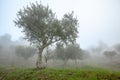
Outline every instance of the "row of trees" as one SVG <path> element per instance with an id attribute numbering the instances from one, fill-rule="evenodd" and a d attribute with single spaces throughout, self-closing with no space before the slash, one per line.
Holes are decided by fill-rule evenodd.
<path id="1" fill-rule="evenodd" d="M 91 54 L 92 53 L 94 54 L 92 55 L 103 56 L 107 58 L 111 61 L 115 58 L 116 54 L 118 57 L 120 54 L 120 44 L 117 44 L 110 47 L 106 45 L 108 44 L 105 44 L 105 43 L 101 41 L 102 42 L 99 42 L 98 46 L 93 47 L 89 50 Z"/>
<path id="2" fill-rule="evenodd" d="M 50 48 L 46 49 L 45 57 L 43 54 L 43 57 L 47 60 L 45 61 L 53 59 L 54 60 L 60 60 L 64 62 L 64 66 L 69 60 L 74 60 L 74 61 L 78 60 L 82 60 L 88 58 L 90 58 L 91 57 L 89 53 L 91 53 L 87 50 L 84 50 L 80 48 L 78 44 L 74 44 L 73 46 L 73 44 L 69 45 L 66 46 L 60 43 L 57 43 L 57 44 L 54 50 L 53 47 L 51 50 Z M 18 41 L 16 44 L 16 41 L 12 41 L 10 37 L 10 35 L 6 34 L 4 36 L 0 36 L 0 57 L 1 61 L 0 62 L 2 62 L 3 60 L 3 58 L 10 61 L 10 60 L 5 58 L 2 54 L 10 55 L 13 54 L 12 57 L 13 56 L 14 56 L 13 58 L 15 57 L 17 56 L 18 57 L 16 59 L 20 60 L 20 59 L 24 58 L 22 59 L 29 62 L 32 59 L 28 59 L 34 56 L 36 53 L 37 55 L 37 49 L 35 47 L 29 46 L 26 45 L 26 46 L 18 44 Z M 104 46 L 99 45 L 98 48 L 96 45 L 95 49 L 92 49 L 95 55 L 96 53 L 98 56 L 98 58 L 100 53 L 101 53 L 103 57 L 107 58 L 112 64 L 113 61 L 119 63 L 120 49 L 120 44 L 117 44 L 113 46 L 111 47 L 113 48 L 109 48 Z M 15 55 L 12 53 L 15 53 L 16 56 Z M 93 56 L 96 57 L 97 57 L 97 56 Z M 15 59 L 13 59 L 11 59 L 13 60 Z M 7 44 L 4 44 L 5 43 Z M 18 58 L 19 56 L 19 59 Z"/>
<path id="3" fill-rule="evenodd" d="M 46 50 L 45 56 L 42 56 L 47 60 L 54 59 L 58 59 L 63 61 L 65 65 L 69 60 L 82 60 L 87 58 L 91 58 L 90 57 L 89 51 L 81 49 L 78 44 L 71 45 L 65 46 L 62 44 L 58 43 L 55 48 L 55 49 L 52 50 L 48 48 Z M 29 58 L 33 56 L 35 55 L 33 54 L 35 54 L 37 50 L 35 48 L 28 46 L 16 46 L 15 49 L 16 54 L 18 57 L 22 57 L 27 60 Z M 114 47 L 118 49 L 118 51 L 116 50 L 105 50 L 102 52 L 104 56 L 110 60 L 111 62 L 117 54 L 118 56 L 119 54 L 119 47 L 118 45 Z"/>
<path id="4" fill-rule="evenodd" d="M 69 60 L 75 60 L 73 61 L 82 60 L 90 57 L 89 52 L 86 51 L 81 49 L 78 44 L 73 44 L 75 45 L 72 44 L 65 46 L 63 44 L 59 43 L 58 42 L 55 48 L 56 49 L 50 50 L 52 49 L 47 49 L 46 53 L 45 54 L 47 58 L 47 60 L 49 59 L 53 59 L 62 60 L 64 63 L 65 66 Z"/>
<path id="5" fill-rule="evenodd" d="M 10 63 L 7 63 L 11 65 L 15 64 L 14 59 L 17 63 L 18 60 L 28 61 L 29 63 L 30 59 L 28 58 L 32 58 L 35 54 L 36 55 L 38 50 L 35 47 L 27 45 L 22 45 L 22 42 L 12 41 L 10 37 L 12 37 L 8 34 L 4 34 L 6 35 L 0 36 L 0 54 L 1 55 L 0 57 L 1 61 L 3 61 L 3 59 L 2 58 L 10 61 Z M 56 46 L 54 50 L 51 46 L 52 49 L 50 49 L 50 47 L 47 49 L 46 50 L 45 57 L 43 54 L 43 58 L 45 58 L 47 60 L 53 59 L 54 60 L 60 60 L 64 62 L 65 65 L 69 60 L 73 60 L 75 61 L 79 59 L 80 60 L 81 60 L 87 56 L 88 52 L 84 50 L 81 49 L 79 45 L 80 44 L 73 44 L 75 45 L 71 44 L 66 46 L 60 43 L 56 43 L 58 44 Z M 2 54 L 7 55 L 13 56 L 10 58 L 6 58 L 8 57 L 4 58 Z M 20 44 L 21 42 L 21 46 Z M 17 58 L 17 62 L 16 60 Z M 21 64 L 22 66 L 22 63 Z"/>

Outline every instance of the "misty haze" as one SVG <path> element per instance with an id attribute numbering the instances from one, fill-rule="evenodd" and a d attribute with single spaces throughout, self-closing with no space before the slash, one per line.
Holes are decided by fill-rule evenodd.
<path id="1" fill-rule="evenodd" d="M 118 0 L 76 0 L 72 1 L 66 0 L 67 1 L 61 0 L 40 0 L 42 1 L 36 0 L 37 1 L 31 0 L 23 0 L 19 1 L 15 0 L 9 1 L 11 0 L 2 0 L 0 4 L 0 13 L 1 11 L 0 19 L 1 23 L 0 30 L 0 80 L 120 80 L 120 30 L 120 1 Z"/>

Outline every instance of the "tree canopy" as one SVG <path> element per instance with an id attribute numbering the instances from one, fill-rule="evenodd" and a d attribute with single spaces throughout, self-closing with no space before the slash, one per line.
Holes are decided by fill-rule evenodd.
<path id="1" fill-rule="evenodd" d="M 77 37 L 77 33 L 78 33 L 77 29 L 78 25 L 78 20 L 73 16 L 73 12 L 71 13 L 65 14 L 62 19 L 63 20 L 58 20 L 56 16 L 48 6 L 43 6 L 42 4 L 38 4 L 36 1 L 36 4 L 32 3 L 31 5 L 26 7 L 22 10 L 18 11 L 17 15 L 17 19 L 14 21 L 16 25 L 20 28 L 22 28 L 22 29 L 26 36 L 25 38 L 32 43 L 36 44 L 39 47 L 45 47 L 52 43 L 56 42 L 61 40 L 62 41 L 66 43 L 71 42 L 73 43 Z"/>
<path id="2" fill-rule="evenodd" d="M 83 51 L 79 46 L 78 44 L 70 45 L 69 45 L 65 47 L 64 48 L 62 44 L 57 44 L 55 51 L 56 55 L 58 59 L 61 59 L 65 61 L 66 59 L 68 61 L 70 59 L 74 60 L 79 59 L 83 59 L 83 55 L 84 55 Z"/>
<path id="3" fill-rule="evenodd" d="M 104 55 L 108 58 L 112 60 L 112 59 L 116 54 L 117 56 L 117 52 L 115 51 L 104 51 Z"/>

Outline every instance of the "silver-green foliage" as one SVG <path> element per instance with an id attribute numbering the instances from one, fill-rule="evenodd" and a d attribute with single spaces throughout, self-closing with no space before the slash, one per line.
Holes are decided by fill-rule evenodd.
<path id="1" fill-rule="evenodd" d="M 70 42 L 74 43 L 73 42 L 76 40 L 78 31 L 77 30 L 78 24 L 78 20 L 73 16 L 73 12 L 71 13 L 65 14 L 61 20 L 58 20 L 56 16 L 48 6 L 47 7 L 42 5 L 43 4 L 38 4 L 36 1 L 36 4 L 32 3 L 31 5 L 26 7 L 23 9 L 19 11 L 18 11 L 17 15 L 17 19 L 14 21 L 16 25 L 20 28 L 22 28 L 22 29 L 26 36 L 26 39 L 32 43 L 36 45 L 38 46 L 36 47 L 42 47 L 44 48 L 52 43 L 59 41 L 62 41 L 66 43 Z"/>

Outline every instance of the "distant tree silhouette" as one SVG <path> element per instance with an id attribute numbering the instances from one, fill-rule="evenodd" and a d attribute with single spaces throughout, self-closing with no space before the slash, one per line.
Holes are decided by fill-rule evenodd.
<path id="1" fill-rule="evenodd" d="M 36 53 L 36 49 L 32 47 L 28 46 L 16 46 L 15 50 L 16 54 L 18 57 L 22 57 L 27 60 L 27 59 L 31 57 Z"/>
<path id="2" fill-rule="evenodd" d="M 116 51 L 104 51 L 104 53 L 102 54 L 106 55 L 104 56 L 110 59 L 112 62 L 113 57 L 118 54 L 117 53 Z"/>

